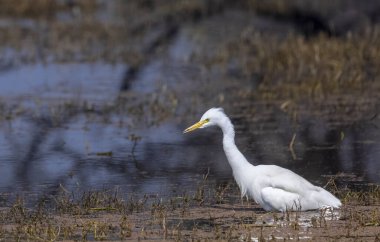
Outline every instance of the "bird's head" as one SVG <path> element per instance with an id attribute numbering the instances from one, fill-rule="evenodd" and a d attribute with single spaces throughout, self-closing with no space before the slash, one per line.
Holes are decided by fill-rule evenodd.
<path id="1" fill-rule="evenodd" d="M 223 119 L 227 117 L 226 116 L 222 108 L 211 108 L 203 114 L 199 122 L 198 122 L 184 130 L 183 133 L 191 132 L 192 131 L 199 128 L 204 128 L 220 124 Z"/>

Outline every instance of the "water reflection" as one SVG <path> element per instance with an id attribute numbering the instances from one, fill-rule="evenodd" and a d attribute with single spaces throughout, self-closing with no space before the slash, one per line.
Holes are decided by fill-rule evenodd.
<path id="1" fill-rule="evenodd" d="M 201 27 L 187 25 L 171 34 L 165 54 L 155 56 L 151 53 L 140 67 L 130 67 L 124 63 L 109 64 L 100 61 L 93 63 L 37 63 L 24 65 L 4 62 L 0 67 L 0 105 L 22 109 L 21 116 L 12 108 L 9 117 L 0 119 L 0 192 L 24 192 L 42 194 L 55 193 L 60 185 L 68 189 L 96 189 L 119 186 L 125 193 L 170 195 L 177 192 L 194 191 L 203 174 L 210 170 L 209 179 L 218 182 L 232 179 L 231 171 L 223 152 L 221 142 L 221 133 L 218 129 L 205 130 L 184 136 L 181 130 L 198 119 L 205 110 L 225 100 L 225 95 L 232 93 L 230 87 L 240 89 L 253 89 L 257 83 L 218 81 L 225 73 L 216 67 L 209 69 L 197 61 L 196 54 L 212 55 L 227 42 L 226 36 L 239 36 L 249 22 L 259 22 L 257 17 L 241 16 L 240 12 L 232 12 L 208 19 Z M 332 124 L 326 121 L 310 119 L 303 120 L 295 126 L 291 118 L 280 110 L 266 110 L 266 104 L 255 103 L 253 99 L 247 108 L 237 100 L 234 106 L 226 101 L 224 106 L 236 125 L 238 146 L 253 164 L 277 164 L 291 169 L 322 186 L 327 180 L 320 175 L 332 175 L 342 172 L 355 174 L 370 182 L 380 182 L 380 139 L 377 125 L 379 118 L 369 122 L 357 123 L 351 126 Z M 149 106 L 148 98 L 155 97 L 154 102 L 159 102 L 168 90 L 173 92 L 173 109 L 172 116 L 151 124 L 146 119 L 154 110 L 150 106 L 137 112 L 128 109 L 135 104 Z M 59 107 L 68 102 L 82 105 L 91 104 L 89 110 L 78 108 L 55 111 Z M 244 116 L 244 108 L 255 109 L 257 115 L 266 117 L 263 122 Z M 295 156 L 289 151 L 289 144 L 296 133 L 294 146 Z M 229 75 L 238 76 L 239 71 L 232 63 Z M 93 106 L 108 106 L 115 107 L 109 110 L 96 110 Z M 135 143 L 130 136 L 142 137 L 133 149 Z M 133 97 L 123 104 L 122 95 Z M 224 28 L 218 28 L 222 20 L 227 24 Z M 4 51 L 12 58 L 13 50 Z M 194 98 L 201 95 L 202 100 Z"/>
<path id="2" fill-rule="evenodd" d="M 178 188 L 194 191 L 200 178 L 210 169 L 210 180 L 231 180 L 231 171 L 223 152 L 221 142 L 221 133 L 218 129 L 205 130 L 184 136 L 181 131 L 189 124 L 186 119 L 197 120 L 202 112 L 182 118 L 174 117 L 154 125 L 132 125 L 136 117 L 127 111 L 89 112 L 79 109 L 64 111 L 62 117 L 56 120 L 54 114 L 41 107 L 52 105 L 74 99 L 80 102 L 103 103 L 117 103 L 122 76 L 129 69 L 122 65 L 109 65 L 104 63 L 86 64 L 56 64 L 23 66 L 3 71 L 0 77 L 0 92 L 2 99 L 21 103 L 30 110 L 23 114 L 1 122 L 0 145 L 0 192 L 55 193 L 60 185 L 70 189 L 97 189 L 117 186 L 122 187 L 125 193 L 169 195 L 178 192 Z M 268 112 L 258 104 L 258 109 L 267 117 L 265 122 L 252 122 L 241 116 L 239 109 L 226 108 L 236 125 L 238 146 L 253 164 L 277 164 L 291 169 L 320 185 L 327 181 L 321 175 L 336 174 L 340 172 L 353 173 L 369 181 L 379 182 L 379 137 L 374 119 L 370 124 L 365 123 L 347 127 L 332 125 L 321 120 L 303 120 L 295 130 L 292 120 L 280 110 Z M 172 66 L 158 62 L 153 62 L 140 71 L 127 91 L 144 99 L 144 95 L 157 92 L 164 86 L 169 89 L 182 90 L 182 93 L 191 93 L 193 89 L 189 82 L 175 82 L 179 79 L 189 80 L 200 73 L 185 61 Z M 289 150 L 289 142 L 296 133 L 294 147 L 296 158 Z M 130 138 L 131 134 L 141 138 L 136 145 Z M 185 100 L 181 105 L 188 105 Z M 37 99 L 34 104 L 29 103 Z"/>
<path id="3" fill-rule="evenodd" d="M 111 64 L 99 62 L 97 63 L 78 63 L 62 64 L 54 63 L 44 64 L 40 63 L 24 65 L 13 65 L 0 70 L 0 94 L 3 99 L 11 100 L 14 99 L 18 102 L 22 99 L 29 103 L 33 100 L 40 99 L 47 99 L 60 100 L 64 99 L 81 101 L 86 100 L 107 102 L 112 101 L 116 98 L 119 91 L 118 85 L 126 68 L 125 64 Z M 99 95 L 100 92 L 104 95 Z"/>
<path id="4" fill-rule="evenodd" d="M 210 168 L 210 179 L 231 179 L 230 170 L 221 146 L 221 135 L 218 130 L 202 131 L 186 137 L 182 135 L 182 125 L 168 122 L 161 125 L 143 129 L 129 130 L 127 126 L 120 125 L 123 115 L 113 115 L 107 123 L 102 122 L 102 115 L 77 113 L 66 118 L 59 126 L 54 126 L 47 120 L 18 117 L 9 121 L 3 121 L 1 125 L 0 145 L 1 151 L 0 188 L 1 192 L 26 191 L 35 193 L 54 192 L 60 184 L 69 189 L 74 189 L 78 187 L 93 189 L 105 187 L 120 186 L 127 192 L 169 195 L 179 187 L 196 190 L 196 182 Z M 355 127 L 341 131 L 337 129 L 325 130 L 318 124 L 314 127 L 305 125 L 298 134 L 295 149 L 298 158 L 294 161 L 288 149 L 289 136 L 287 131 L 289 127 L 280 125 L 281 120 L 273 120 L 280 126 L 274 131 L 266 128 L 256 133 L 245 133 L 238 130 L 237 137 L 239 146 L 252 163 L 278 164 L 292 169 L 317 183 L 325 182 L 321 175 L 343 172 L 353 173 L 359 176 L 363 176 L 369 181 L 379 182 L 379 166 L 376 161 L 379 156 L 378 136 L 372 130 L 361 127 L 358 131 Z M 133 142 L 128 138 L 132 132 L 142 137 L 132 155 Z M 112 156 L 98 155 L 105 152 L 112 152 Z M 340 140 L 340 132 L 344 132 L 344 137 Z M 323 134 L 313 134 L 313 130 Z"/>

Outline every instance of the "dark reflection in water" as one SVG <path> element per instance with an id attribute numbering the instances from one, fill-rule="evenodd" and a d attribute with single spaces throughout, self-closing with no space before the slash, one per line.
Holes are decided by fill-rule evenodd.
<path id="1" fill-rule="evenodd" d="M 133 129 L 128 126 L 130 119 L 126 114 L 112 113 L 103 114 L 78 112 L 68 112 L 57 126 L 52 115 L 35 115 L 31 113 L 1 121 L 0 130 L 0 191 L 5 193 L 22 192 L 42 194 L 46 193 L 54 194 L 60 185 L 68 189 L 96 189 L 119 186 L 128 194 L 159 194 L 163 196 L 185 191 L 194 191 L 201 177 L 210 169 L 210 180 L 231 180 L 231 171 L 223 152 L 221 142 L 221 133 L 218 129 L 203 130 L 184 136 L 181 131 L 190 123 L 166 121 L 158 125 Z M 294 159 L 288 147 L 293 134 L 291 124 L 286 116 L 274 115 L 272 121 L 262 124 L 254 123 L 248 128 L 237 119 L 232 118 L 237 125 L 237 144 L 253 164 L 276 164 L 290 168 L 316 183 L 323 184 L 327 180 L 320 175 L 332 175 L 342 172 L 363 176 L 366 181 L 379 182 L 380 167 L 378 162 L 380 151 L 378 130 L 374 125 L 360 124 L 348 127 L 332 127 L 321 121 L 310 121 L 302 123 L 297 132 L 294 147 L 296 159 Z M 104 76 L 112 76 L 113 68 L 105 68 L 98 79 L 90 76 L 84 79 L 104 81 Z M 134 149 L 134 141 L 130 139 L 131 133 L 141 137 Z M 56 87 L 47 87 L 55 92 L 59 92 L 59 83 Z M 200 117 L 201 113 L 193 117 L 195 121 Z M 114 86 L 119 86 L 119 82 L 113 82 Z M 109 95 L 98 95 L 106 99 Z M 10 99 L 19 97 L 14 94 Z M 107 152 L 113 152 L 109 157 Z M 90 67 L 82 65 L 85 69 Z M 107 116 L 106 122 L 103 115 Z"/>
<path id="2" fill-rule="evenodd" d="M 120 187 L 125 194 L 157 194 L 164 196 L 196 190 L 202 175 L 210 171 L 209 179 L 218 182 L 232 179 L 231 170 L 224 155 L 221 142 L 221 133 L 218 129 L 203 130 L 187 135 L 182 134 L 183 129 L 200 118 L 203 112 L 225 97 L 221 95 L 230 91 L 228 84 L 215 82 L 221 75 L 217 68 L 206 70 L 204 66 L 194 64 L 191 58 L 195 53 L 216 54 L 215 42 L 221 46 L 232 36 L 239 36 L 248 23 L 254 24 L 262 19 L 250 19 L 251 13 L 244 16 L 239 12 L 227 12 L 222 15 L 210 18 L 198 29 L 188 25 L 171 33 L 166 54 L 150 57 L 138 69 L 124 64 L 111 64 L 100 62 L 90 63 L 10 65 L 0 69 L 0 104 L 21 108 L 20 112 L 11 108 L 11 113 L 0 113 L 3 117 L 0 123 L 0 193 L 55 194 L 61 185 L 69 190 L 77 189 L 86 190 Z M 377 126 L 378 118 L 368 122 L 357 123 L 352 126 L 332 124 L 316 119 L 302 120 L 295 129 L 291 119 L 280 110 L 267 111 L 253 100 L 252 106 L 258 107 L 256 114 L 270 116 L 262 123 L 239 117 L 242 107 L 236 108 L 226 105 L 226 112 L 230 114 L 237 129 L 237 144 L 252 164 L 276 164 L 293 170 L 315 183 L 324 185 L 327 179 L 321 176 L 350 172 L 368 182 L 380 182 L 380 136 Z M 151 98 L 158 101 L 166 90 L 176 90 L 178 95 L 177 111 L 172 113 L 187 116 L 167 119 L 147 125 L 151 109 L 147 100 Z M 128 99 L 144 106 L 142 114 L 127 108 L 135 103 L 121 104 L 119 98 L 124 95 L 136 97 Z M 197 86 L 201 95 L 213 97 L 201 103 L 192 97 Z M 81 105 L 90 104 L 88 109 L 70 109 L 72 101 Z M 239 89 L 255 88 L 257 83 L 241 83 Z M 120 108 L 98 111 L 96 106 L 106 106 L 109 104 Z M 231 64 L 231 76 L 239 76 L 240 71 Z M 293 155 L 289 149 L 289 144 L 295 134 Z M 218 28 L 219 23 L 227 17 L 224 28 Z M 209 35 L 193 37 L 198 31 Z M 130 135 L 142 138 L 135 142 Z M 203 110 L 198 110 L 201 105 Z"/>
<path id="3" fill-rule="evenodd" d="M 118 103 L 117 94 L 126 68 L 122 65 L 110 65 L 103 63 L 93 64 L 56 64 L 26 66 L 3 72 L 0 76 L 0 87 L 2 98 L 11 103 L 20 102 L 30 110 L 21 115 L 17 115 L 0 123 L 0 192 L 7 193 L 54 194 L 60 186 L 70 189 L 80 189 L 84 190 L 119 187 L 127 194 L 157 194 L 164 196 L 185 191 L 194 191 L 203 175 L 210 169 L 209 179 L 217 181 L 232 180 L 231 171 L 223 152 L 221 141 L 221 133 L 218 129 L 201 130 L 191 134 L 183 135 L 182 130 L 191 123 L 175 118 L 154 125 L 133 127 L 133 113 L 123 112 L 87 112 L 80 110 L 64 111 L 58 115 L 49 107 L 73 99 L 78 102 L 107 103 Z M 379 135 L 375 119 L 369 123 L 360 123 L 350 126 L 331 125 L 320 120 L 306 120 L 298 124 L 294 146 L 295 155 L 289 151 L 289 144 L 292 138 L 294 128 L 290 118 L 279 111 L 272 113 L 265 123 L 254 122 L 250 123 L 236 116 L 240 110 L 234 110 L 231 115 L 237 129 L 237 143 L 241 150 L 253 164 L 275 164 L 292 169 L 315 183 L 322 185 L 328 180 L 321 175 L 334 175 L 341 172 L 354 174 L 370 182 L 380 182 L 379 174 L 380 170 L 379 160 L 380 156 Z M 138 75 L 139 79 L 130 86 L 130 91 L 143 95 L 155 92 L 164 86 L 174 88 L 181 86 L 188 90 L 188 83 L 176 83 L 174 76 L 179 75 L 194 77 L 197 72 L 192 68 L 178 69 L 178 65 L 171 67 L 158 62 L 147 66 Z M 198 120 L 202 113 L 195 113 L 186 117 L 191 122 Z M 131 138 L 131 134 L 142 138 L 136 144 Z M 163 76 L 173 76 L 164 80 Z M 232 110 L 227 106 L 227 113 Z"/>

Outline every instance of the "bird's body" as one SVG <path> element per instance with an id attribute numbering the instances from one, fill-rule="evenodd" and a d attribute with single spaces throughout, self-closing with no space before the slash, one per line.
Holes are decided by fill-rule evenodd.
<path id="1" fill-rule="evenodd" d="M 235 144 L 234 136 L 235 136 L 234 128 L 229 118 L 226 116 L 221 108 L 212 108 L 203 115 L 200 121 L 187 129 L 183 132 L 189 132 L 198 128 L 203 128 L 214 125 L 219 126 L 223 132 L 223 147 L 228 161 L 232 169 L 234 177 L 241 191 L 242 196 L 250 196 L 267 211 L 275 211 L 298 210 L 304 211 L 318 209 L 325 207 L 339 208 L 341 204 L 340 200 L 330 193 L 321 187 L 315 186 L 302 177 L 287 169 L 274 165 L 259 165 L 255 166 L 248 162 L 244 156 L 238 149 Z"/>

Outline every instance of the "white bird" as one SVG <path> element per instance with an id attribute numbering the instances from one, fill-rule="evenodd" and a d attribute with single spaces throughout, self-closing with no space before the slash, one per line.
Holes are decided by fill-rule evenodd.
<path id="1" fill-rule="evenodd" d="M 327 207 L 338 208 L 341 206 L 341 201 L 329 192 L 319 186 L 315 186 L 302 177 L 287 169 L 274 165 L 259 165 L 255 166 L 248 162 L 244 155 L 240 152 L 235 144 L 234 136 L 235 138 L 234 126 L 224 112 L 222 108 L 212 108 L 205 112 L 199 122 L 184 130 L 184 134 L 199 128 L 204 128 L 212 126 L 219 126 L 223 133 L 223 146 L 225 154 L 232 169 L 234 178 L 240 189 L 242 197 L 247 195 L 251 197 L 267 211 L 276 211 L 299 210 L 303 211 L 319 209 Z"/>

